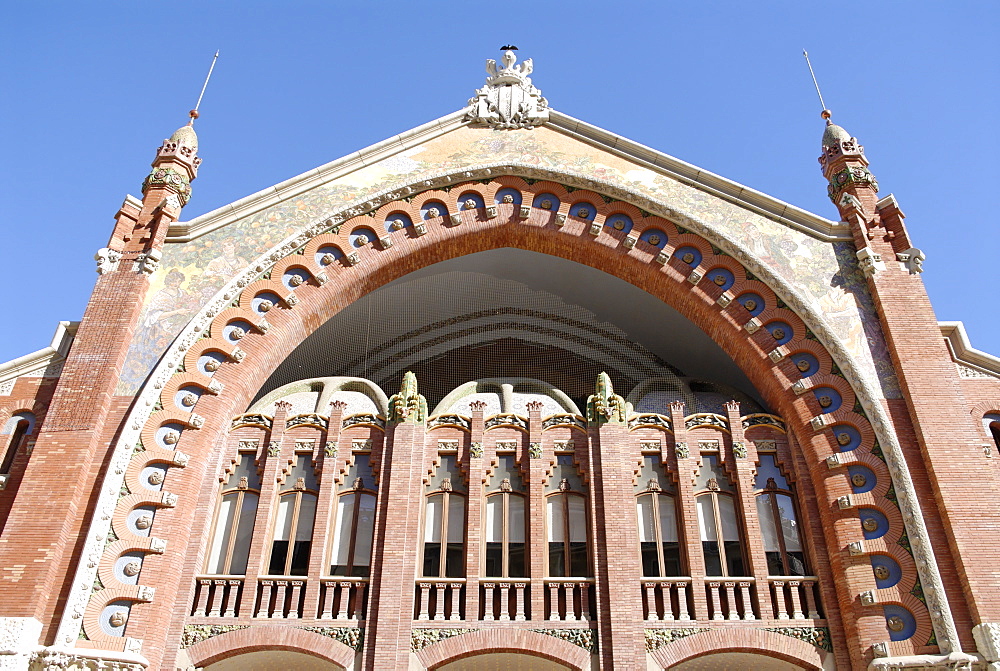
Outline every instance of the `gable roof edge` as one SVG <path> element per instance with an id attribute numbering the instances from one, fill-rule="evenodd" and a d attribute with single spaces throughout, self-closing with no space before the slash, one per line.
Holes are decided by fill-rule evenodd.
<path id="1" fill-rule="evenodd" d="M 192 240 L 260 210 L 358 169 L 375 163 L 388 156 L 444 134 L 461 125 L 465 110 L 463 109 L 399 134 L 315 168 L 187 221 L 174 223 L 169 227 L 166 243 L 182 243 Z"/>
<path id="2" fill-rule="evenodd" d="M 748 209 L 825 242 L 852 241 L 847 224 L 830 220 L 656 150 L 555 110 L 551 110 L 548 125 L 565 135 L 612 153 L 693 187 Z M 467 123 L 464 119 L 467 110 L 462 109 L 337 159 L 189 220 L 172 224 L 168 231 L 166 243 L 185 243 L 253 213 L 417 145 L 440 136 Z"/>
<path id="3" fill-rule="evenodd" d="M 588 144 L 599 146 L 630 160 L 642 164 L 691 186 L 756 212 L 761 215 L 806 233 L 825 242 L 853 241 L 849 228 L 844 222 L 835 222 L 723 177 L 624 137 L 552 109 L 549 124 L 558 128 L 562 132 Z"/>

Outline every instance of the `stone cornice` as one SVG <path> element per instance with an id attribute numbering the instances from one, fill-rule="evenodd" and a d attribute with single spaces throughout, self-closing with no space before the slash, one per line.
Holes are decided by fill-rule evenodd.
<path id="1" fill-rule="evenodd" d="M 842 223 L 829 220 L 676 158 L 552 109 L 547 127 L 556 128 L 566 134 L 638 163 L 644 164 L 651 169 L 751 210 L 778 222 L 806 233 L 825 242 L 844 241 L 852 240 L 849 227 Z"/>
<path id="2" fill-rule="evenodd" d="M 546 127 L 644 166 L 653 171 L 738 205 L 825 242 L 852 241 L 849 229 L 844 223 L 829 220 L 673 157 L 551 109 Z M 166 243 L 187 242 L 268 207 L 445 134 L 468 123 L 463 120 L 463 109 L 358 151 L 185 222 L 177 222 L 169 227 Z"/>
<path id="3" fill-rule="evenodd" d="M 0 363 L 0 383 L 44 369 L 50 365 L 64 359 L 75 335 L 79 322 L 59 321 L 54 336 L 49 346 L 4 363 Z"/>
<path id="4" fill-rule="evenodd" d="M 941 321 L 938 325 L 955 362 L 959 364 L 990 376 L 1000 377 L 1000 358 L 972 347 L 972 346 L 962 321 L 948 322 Z"/>

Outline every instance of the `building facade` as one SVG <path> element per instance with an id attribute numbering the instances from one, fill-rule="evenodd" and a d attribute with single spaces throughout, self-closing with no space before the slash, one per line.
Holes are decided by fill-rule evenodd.
<path id="1" fill-rule="evenodd" d="M 96 253 L 98 280 L 81 323 L 62 323 L 50 347 L 0 366 L 0 667 L 15 669 L 733 669 L 1000 668 L 1000 359 L 971 348 L 960 323 L 938 323 L 920 278 L 924 260 L 893 196 L 882 196 L 859 141 L 827 118 L 819 161 L 837 219 L 812 214 L 553 110 L 531 81 L 532 67 L 508 50 L 464 109 L 190 221 L 181 221 L 200 162 L 193 120 L 162 143 L 140 197 L 126 197 L 106 247 Z"/>

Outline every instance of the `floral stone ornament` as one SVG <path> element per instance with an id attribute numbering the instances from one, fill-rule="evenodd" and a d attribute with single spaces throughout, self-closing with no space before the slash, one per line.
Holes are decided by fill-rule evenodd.
<path id="1" fill-rule="evenodd" d="M 399 393 L 393 395 L 389 400 L 389 421 L 395 423 L 401 423 L 422 424 L 426 422 L 428 411 L 426 399 L 418 393 L 417 381 L 414 373 L 408 371 L 404 376 Z"/>
<path id="2" fill-rule="evenodd" d="M 587 403 L 587 419 L 589 423 L 603 424 L 604 423 L 625 425 L 631 408 L 620 395 L 615 395 L 610 378 L 606 372 L 601 372 L 598 377 L 595 390 L 595 394 L 590 396 Z"/>
<path id="3" fill-rule="evenodd" d="M 476 95 L 469 100 L 465 119 L 477 125 L 484 125 L 496 129 L 529 129 L 547 123 L 549 116 L 548 103 L 539 90 L 533 86 L 529 76 L 533 70 L 532 60 L 528 59 L 516 66 L 517 56 L 508 48 L 501 57 L 502 68 L 492 59 L 486 60 L 486 70 L 489 75 L 484 86 L 476 91 Z"/>

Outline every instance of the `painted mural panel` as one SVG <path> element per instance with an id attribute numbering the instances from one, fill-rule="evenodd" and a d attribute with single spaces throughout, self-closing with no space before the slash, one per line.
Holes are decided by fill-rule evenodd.
<path id="1" fill-rule="evenodd" d="M 533 166 L 625 187 L 700 222 L 745 249 L 800 291 L 827 319 L 869 376 L 879 381 L 886 398 L 899 398 L 899 390 L 871 298 L 848 243 L 826 243 L 722 199 L 546 127 L 529 130 L 497 130 L 463 127 L 254 213 L 187 243 L 165 245 L 160 272 L 156 273 L 116 393 L 134 394 L 183 325 L 241 268 L 291 234 L 375 192 L 397 188 L 420 180 L 422 175 L 503 162 Z"/>

